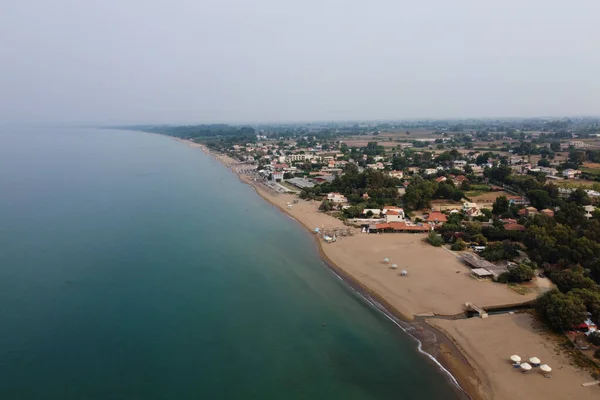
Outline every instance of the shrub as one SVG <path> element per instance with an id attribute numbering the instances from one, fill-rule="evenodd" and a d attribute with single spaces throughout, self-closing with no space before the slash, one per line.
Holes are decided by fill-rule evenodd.
<path id="1" fill-rule="evenodd" d="M 600 332 L 598 331 L 594 331 L 596 332 L 593 332 L 588 335 L 588 339 L 589 339 L 591 343 L 597 346 L 600 346 Z"/>
<path id="2" fill-rule="evenodd" d="M 497 282 L 502 283 L 508 283 L 509 279 L 509 274 L 508 272 L 504 272 L 500 274 L 497 279 Z"/>
<path id="3" fill-rule="evenodd" d="M 451 249 L 451 250 L 456 251 L 461 251 L 465 250 L 467 246 L 466 242 L 459 238 L 452 244 Z"/>
<path id="4" fill-rule="evenodd" d="M 521 282 L 530 281 L 534 276 L 534 270 L 528 266 L 524 264 L 520 264 L 515 267 L 510 269 L 508 273 L 509 275 L 509 280 L 513 282 Z"/>
<path id="5" fill-rule="evenodd" d="M 432 231 L 429 234 L 428 239 L 429 243 L 433 245 L 434 246 L 439 247 L 443 245 L 444 243 L 444 241 L 436 232 Z"/>
<path id="6" fill-rule="evenodd" d="M 551 327 L 558 331 L 571 329 L 586 319 L 586 308 L 584 303 L 578 296 L 570 296 L 563 293 L 556 289 L 552 289 L 537 298 L 536 303 L 536 308 L 539 314 L 546 319 Z"/>
<path id="7" fill-rule="evenodd" d="M 594 357 L 598 359 L 600 359 L 600 349 L 597 349 L 594 353 Z"/>

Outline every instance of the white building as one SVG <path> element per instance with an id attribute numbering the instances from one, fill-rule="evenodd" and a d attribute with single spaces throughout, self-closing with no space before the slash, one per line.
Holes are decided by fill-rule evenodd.
<path id="1" fill-rule="evenodd" d="M 404 221 L 405 216 L 404 211 L 402 208 L 397 208 L 395 209 L 389 209 L 385 214 L 386 221 L 387 223 L 394 222 L 400 222 Z"/>
<path id="2" fill-rule="evenodd" d="M 403 171 L 390 171 L 389 174 L 389 176 L 400 179 L 404 178 L 403 177 Z"/>
<path id="3" fill-rule="evenodd" d="M 463 169 L 467 164 L 467 161 L 463 160 L 455 160 L 453 163 L 454 167 L 457 168 Z"/>
<path id="4" fill-rule="evenodd" d="M 284 179 L 284 172 L 273 172 L 272 175 L 272 180 L 275 181 L 280 181 Z"/>
<path id="5" fill-rule="evenodd" d="M 424 170 L 424 174 L 427 175 L 435 175 L 437 173 L 437 169 L 432 168 L 428 168 Z"/>
<path id="6" fill-rule="evenodd" d="M 571 179 L 575 178 L 577 175 L 581 174 L 581 171 L 572 169 L 567 169 L 562 171 L 562 175 L 566 178 Z"/>
<path id="7" fill-rule="evenodd" d="M 327 199 L 332 202 L 337 203 L 345 203 L 348 201 L 346 197 L 339 193 L 335 192 L 332 192 L 327 194 Z"/>

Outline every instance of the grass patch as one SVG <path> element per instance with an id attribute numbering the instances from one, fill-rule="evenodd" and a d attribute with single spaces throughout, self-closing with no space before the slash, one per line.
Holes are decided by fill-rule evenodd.
<path id="1" fill-rule="evenodd" d="M 479 184 L 471 184 L 470 187 L 472 191 L 484 192 L 488 192 L 490 191 L 490 187 L 487 185 Z"/>
<path id="2" fill-rule="evenodd" d="M 483 193 L 482 191 L 472 190 L 471 190 L 464 193 L 466 197 L 472 198 L 475 197 L 482 195 Z"/>
<path id="3" fill-rule="evenodd" d="M 579 169 L 585 173 L 596 176 L 600 176 L 600 169 L 596 168 L 591 168 L 583 167 Z"/>
<path id="4" fill-rule="evenodd" d="M 525 295 L 531 292 L 531 289 L 527 287 L 520 285 L 516 283 L 508 283 L 507 286 L 512 290 L 518 293 L 518 294 Z"/>

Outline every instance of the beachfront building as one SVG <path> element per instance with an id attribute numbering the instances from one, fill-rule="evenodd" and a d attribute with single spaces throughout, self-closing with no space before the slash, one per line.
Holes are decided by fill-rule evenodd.
<path id="1" fill-rule="evenodd" d="M 343 195 L 339 193 L 335 192 L 332 192 L 327 194 L 327 199 L 332 202 L 335 203 L 344 203 L 348 202 L 347 198 Z"/>
<path id="2" fill-rule="evenodd" d="M 391 209 L 387 210 L 385 214 L 385 218 L 387 223 L 394 222 L 399 222 L 404 221 L 405 216 L 404 211 L 403 209 L 399 208 L 395 209 Z"/>
<path id="3" fill-rule="evenodd" d="M 272 175 L 272 180 L 275 181 L 282 181 L 284 178 L 284 172 L 273 172 Z"/>

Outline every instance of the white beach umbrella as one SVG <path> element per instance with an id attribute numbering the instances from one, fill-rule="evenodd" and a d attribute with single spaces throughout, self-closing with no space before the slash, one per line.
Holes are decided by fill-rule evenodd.
<path id="1" fill-rule="evenodd" d="M 389 258 L 384 258 L 383 262 L 384 260 L 384 263 L 388 263 L 389 262 Z"/>
<path id="2" fill-rule="evenodd" d="M 402 270 L 401 273 L 402 276 L 406 276 L 407 275 L 407 271 L 406 270 Z"/>
<path id="3" fill-rule="evenodd" d="M 510 359 L 512 362 L 517 363 L 521 361 L 521 357 L 520 357 L 517 355 L 512 355 L 510 358 Z"/>
<path id="4" fill-rule="evenodd" d="M 529 360 L 530 363 L 534 365 L 539 365 L 540 363 L 541 362 L 539 358 L 535 357 L 531 357 Z"/>
<path id="5" fill-rule="evenodd" d="M 396 269 L 398 267 L 397 264 L 392 264 L 391 267 L 392 269 Z"/>
<path id="6" fill-rule="evenodd" d="M 525 363 L 520 364 L 520 368 L 524 371 L 528 371 L 532 369 L 531 365 L 525 362 Z"/>
<path id="7" fill-rule="evenodd" d="M 540 370 L 544 372 L 544 373 L 548 373 L 552 371 L 552 368 L 546 364 L 540 366 Z"/>

